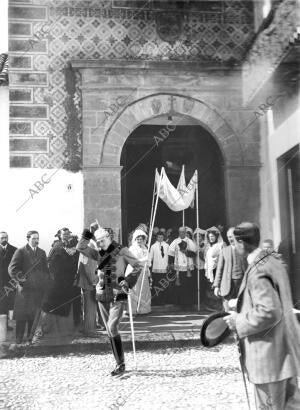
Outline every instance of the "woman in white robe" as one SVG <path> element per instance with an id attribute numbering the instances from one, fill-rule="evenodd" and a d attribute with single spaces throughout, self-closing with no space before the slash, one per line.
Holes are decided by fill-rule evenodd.
<path id="1" fill-rule="evenodd" d="M 141 229 L 137 229 L 133 234 L 132 240 L 132 244 L 129 248 L 129 250 L 141 263 L 144 267 L 138 279 L 136 284 L 132 290 L 131 293 L 132 312 L 134 315 L 139 314 L 147 314 L 151 312 L 151 293 L 149 281 L 150 281 L 150 273 L 148 265 L 148 258 L 146 242 L 147 238 L 147 234 Z M 139 310 L 137 310 L 140 292 L 142 286 L 141 299 Z M 133 268 L 129 265 L 126 270 L 126 276 L 130 273 L 131 269 Z M 145 269 L 144 282 L 143 279 L 143 273 Z M 142 285 L 142 280 L 143 281 L 143 288 Z"/>
<path id="2" fill-rule="evenodd" d="M 204 250 L 205 260 L 205 276 L 207 280 L 207 284 L 205 292 L 206 294 L 205 300 L 206 308 L 209 310 L 215 310 L 217 311 L 222 309 L 220 301 L 214 294 L 212 289 L 212 285 L 214 281 L 216 270 L 221 249 L 225 246 L 221 233 L 217 227 L 213 227 L 206 230 L 205 244 L 206 243 Z"/>

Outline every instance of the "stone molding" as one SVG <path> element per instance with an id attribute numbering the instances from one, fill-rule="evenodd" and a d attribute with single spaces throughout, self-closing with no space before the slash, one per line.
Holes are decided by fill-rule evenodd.
<path id="1" fill-rule="evenodd" d="M 226 165 L 237 165 L 244 166 L 244 155 L 241 143 L 238 137 L 234 131 L 221 115 L 214 109 L 203 102 L 191 97 L 175 94 L 162 93 L 149 95 L 133 102 L 125 107 L 121 113 L 116 117 L 106 132 L 102 140 L 100 165 L 111 165 L 118 166 L 120 163 L 120 158 L 123 146 L 131 133 L 146 120 L 156 116 L 167 115 L 171 112 L 176 115 L 189 116 L 198 121 L 200 125 L 207 129 L 215 139 L 219 146 L 223 154 Z M 114 152 L 110 149 L 112 146 L 117 148 Z M 155 144 L 154 135 L 153 140 Z"/>

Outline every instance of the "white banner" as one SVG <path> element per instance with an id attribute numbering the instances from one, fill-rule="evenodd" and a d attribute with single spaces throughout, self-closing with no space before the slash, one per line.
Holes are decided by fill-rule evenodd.
<path id="1" fill-rule="evenodd" d="M 197 172 L 196 170 L 188 185 L 184 190 L 183 186 L 179 191 L 172 185 L 167 176 L 164 168 L 161 168 L 161 175 L 162 179 L 161 181 L 160 190 L 158 194 L 160 198 L 164 201 L 171 210 L 176 211 L 181 211 L 188 208 L 192 203 L 194 198 L 197 181 Z M 160 173 L 156 172 L 156 190 L 158 190 L 159 174 Z"/>

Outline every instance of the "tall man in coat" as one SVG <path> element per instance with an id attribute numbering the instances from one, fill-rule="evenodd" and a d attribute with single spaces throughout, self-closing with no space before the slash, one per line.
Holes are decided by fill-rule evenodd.
<path id="1" fill-rule="evenodd" d="M 13 285 L 9 283 L 11 278 L 8 273 L 8 267 L 10 263 L 14 253 L 17 248 L 9 244 L 8 239 L 8 234 L 4 231 L 0 233 L 0 314 L 6 314 L 8 319 L 8 312 L 13 309 L 14 301 L 15 289 Z M 8 327 L 8 330 L 12 330 L 12 328 Z"/>
<path id="2" fill-rule="evenodd" d="M 50 279 L 49 274 L 46 255 L 45 251 L 38 247 L 39 241 L 39 235 L 37 231 L 29 231 L 27 235 L 27 243 L 24 247 L 17 249 L 10 263 L 8 270 L 9 274 L 16 284 L 16 292 L 14 312 L 16 323 L 16 343 L 22 343 L 26 326 L 27 323 L 27 338 L 30 338 L 33 322 L 37 315 L 39 315 L 42 304 Z"/>
<path id="3" fill-rule="evenodd" d="M 227 232 L 227 237 L 230 245 L 222 248 L 219 255 L 218 263 L 215 277 L 213 285 L 215 296 L 223 298 L 223 306 L 225 311 L 229 311 L 228 300 L 237 298 L 238 293 L 247 265 L 246 258 L 238 253 L 235 247 L 233 231 L 234 233 L 234 228 L 230 228 Z"/>
<path id="4" fill-rule="evenodd" d="M 123 348 L 120 334 L 119 333 L 119 326 L 127 300 L 127 295 L 130 288 L 134 287 L 141 272 L 142 266 L 126 247 L 121 246 L 113 240 L 109 230 L 101 228 L 96 224 L 92 224 L 89 231 L 87 228 L 83 232 L 82 237 L 77 246 L 77 250 L 84 255 L 97 261 L 98 267 L 99 282 L 96 287 L 96 298 L 99 303 L 99 307 L 102 318 L 107 330 L 116 362 L 116 367 L 110 375 L 114 376 L 122 374 L 125 370 L 125 365 Z M 89 242 L 93 237 L 96 241 L 97 245 L 97 250 L 89 246 Z M 126 278 L 125 273 L 128 263 L 134 268 Z"/>
<path id="5" fill-rule="evenodd" d="M 259 249 L 260 233 L 258 226 L 252 223 L 244 222 L 236 227 L 234 231 L 236 247 L 241 254 L 247 255 L 249 265 L 242 281 L 237 301 L 237 312 L 233 312 L 224 318 L 231 330 L 235 330 L 239 339 L 242 356 L 242 361 L 248 374 L 249 381 L 255 385 L 256 409 L 272 408 L 274 410 L 285 410 L 300 409 L 300 394 L 296 379 L 300 374 L 300 328 L 294 313 L 288 276 L 285 268 L 280 258 L 274 254 Z"/>

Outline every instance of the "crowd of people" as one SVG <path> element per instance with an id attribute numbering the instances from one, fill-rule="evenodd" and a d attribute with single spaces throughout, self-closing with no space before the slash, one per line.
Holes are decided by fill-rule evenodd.
<path id="1" fill-rule="evenodd" d="M 280 255 L 274 251 L 272 240 L 264 240 L 260 249 L 260 232 L 257 225 L 246 221 L 227 231 L 227 244 L 218 227 L 191 230 L 187 227 L 180 227 L 177 236 L 168 242 L 164 230 L 158 229 L 155 233 L 155 242 L 147 246 L 149 230 L 145 224 L 140 224 L 131 235 L 129 248 L 115 242 L 111 228 L 102 228 L 96 222 L 83 231 L 80 240 L 66 228 L 60 229 L 47 258 L 45 251 L 39 248 L 39 235 L 37 231 L 27 232 L 27 245 L 18 249 L 9 244 L 7 232 L 0 232 L 0 273 L 1 285 L 0 304 L 1 314 L 7 314 L 13 304 L 16 323 L 16 342 L 22 343 L 27 329 L 27 339 L 33 343 L 60 343 L 73 337 L 75 328 L 81 328 L 83 316 L 83 331 L 87 334 L 96 327 L 97 311 L 107 332 L 116 364 L 111 376 L 121 375 L 125 370 L 125 360 L 119 325 L 127 306 L 132 306 L 132 314 L 148 314 L 151 310 L 151 302 L 157 301 L 162 304 L 193 305 L 196 299 L 195 286 L 197 277 L 195 271 L 200 271 L 201 287 L 205 293 L 204 302 L 215 308 L 217 303 L 223 302 L 224 319 L 229 329 L 235 332 L 242 356 L 242 365 L 254 387 L 257 409 L 261 408 L 267 402 L 276 409 L 299 409 L 300 397 L 296 376 L 300 374 L 299 325 L 293 311 L 291 292 L 286 266 Z M 235 311 L 229 311 L 229 300 L 235 303 Z"/>
<path id="2" fill-rule="evenodd" d="M 27 244 L 18 250 L 8 242 L 7 232 L 0 232 L 0 314 L 6 314 L 13 309 L 16 322 L 16 343 L 22 343 L 25 339 L 37 343 L 48 343 L 50 336 L 53 343 L 58 343 L 73 336 L 75 331 L 80 331 L 87 336 L 95 335 L 97 329 L 104 329 L 105 325 L 95 295 L 99 279 L 97 272 L 99 268 L 97 259 L 88 256 L 78 250 L 78 237 L 73 235 L 69 228 L 62 228 L 57 233 L 48 256 L 39 246 L 39 235 L 37 231 L 29 231 L 27 235 Z M 149 226 L 141 223 L 129 236 L 129 251 L 139 262 L 142 272 L 132 290 L 132 310 L 134 315 L 150 313 L 153 306 L 191 310 L 197 306 L 198 271 L 199 269 L 201 309 L 211 311 L 220 309 L 222 299 L 224 308 L 228 311 L 228 300 L 237 296 L 238 291 L 247 263 L 239 257 L 234 249 L 233 228 L 229 229 L 225 239 L 222 226 L 193 230 L 188 227 L 181 227 L 177 230 L 154 227 L 148 253 Z M 96 240 L 93 236 L 88 243 L 89 248 L 98 253 Z M 267 239 L 262 246 L 272 251 L 272 241 Z M 132 272 L 133 266 L 127 265 L 125 273 L 125 278 Z M 112 242 L 114 238 L 114 232 L 107 227 Z M 27 326 L 27 338 L 23 337 Z M 128 307 L 123 314 L 128 314 Z M 98 226 L 94 224 L 93 229 Z"/>

